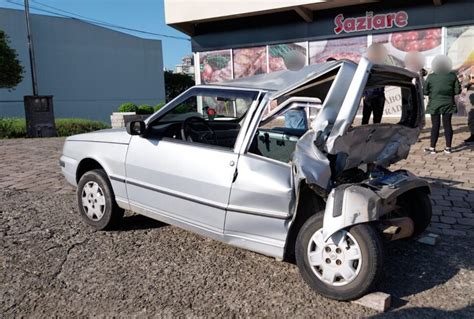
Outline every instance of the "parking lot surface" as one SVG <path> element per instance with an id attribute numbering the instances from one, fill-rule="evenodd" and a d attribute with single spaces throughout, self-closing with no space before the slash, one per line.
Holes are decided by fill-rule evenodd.
<path id="1" fill-rule="evenodd" d="M 430 180 L 433 188 L 434 219 L 430 230 L 441 234 L 441 242 L 435 246 L 424 245 L 412 240 L 394 242 L 386 245 L 384 277 L 377 290 L 392 294 L 392 307 L 385 315 L 352 303 L 331 301 L 316 294 L 303 283 L 295 265 L 236 248 L 139 216 L 128 214 L 119 230 L 108 232 L 93 231 L 82 222 L 78 215 L 74 191 L 62 178 L 58 164 L 63 138 L 0 140 L 0 241 L 1 245 L 0 302 L 2 317 L 24 316 L 39 317 L 63 316 L 214 317 L 219 316 L 298 317 L 417 317 L 439 317 L 474 318 L 474 252 L 472 248 L 474 195 L 474 150 L 465 146 L 452 154 L 423 155 L 422 150 L 426 146 L 428 132 L 424 132 L 407 160 L 396 164 Z M 466 134 L 464 127 L 456 124 L 455 144 L 459 144 Z"/>

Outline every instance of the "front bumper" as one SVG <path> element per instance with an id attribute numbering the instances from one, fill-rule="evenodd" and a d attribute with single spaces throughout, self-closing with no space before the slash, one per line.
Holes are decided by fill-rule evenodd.
<path id="1" fill-rule="evenodd" d="M 78 163 L 78 161 L 72 158 L 62 155 L 59 161 L 59 164 L 61 168 L 61 170 L 67 181 L 69 183 L 75 187 L 77 187 L 76 174 Z"/>

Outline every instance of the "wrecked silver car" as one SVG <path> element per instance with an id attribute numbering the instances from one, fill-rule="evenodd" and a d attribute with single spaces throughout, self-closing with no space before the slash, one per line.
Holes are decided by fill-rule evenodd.
<path id="1" fill-rule="evenodd" d="M 315 291 L 329 298 L 344 300 L 358 298 L 373 288 L 382 269 L 383 253 L 382 240 L 393 240 L 417 235 L 427 227 L 431 218 L 430 190 L 427 183 L 404 170 L 390 171 L 389 165 L 407 157 L 411 146 L 416 142 L 424 121 L 423 99 L 420 80 L 415 74 L 400 68 L 372 64 L 364 58 L 358 64 L 348 61 L 338 61 L 308 66 L 298 71 L 283 71 L 212 85 L 198 85 L 184 92 L 146 120 L 128 123 L 126 129 L 113 129 L 67 137 L 60 163 L 66 179 L 77 188 L 77 197 L 80 214 L 88 224 L 97 229 L 111 228 L 119 222 L 126 209 L 224 242 L 283 260 L 296 261 L 303 278 Z M 391 87 L 401 91 L 401 118 L 387 123 L 359 125 L 357 114 L 364 90 L 377 87 Z"/>

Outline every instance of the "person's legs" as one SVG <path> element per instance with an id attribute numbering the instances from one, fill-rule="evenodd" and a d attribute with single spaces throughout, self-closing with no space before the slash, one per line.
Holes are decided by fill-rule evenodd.
<path id="1" fill-rule="evenodd" d="M 365 125 L 369 123 L 369 121 L 372 111 L 372 105 L 371 101 L 365 98 L 364 97 L 363 104 L 362 121 L 362 125 Z"/>
<path id="2" fill-rule="evenodd" d="M 385 101 L 385 96 L 383 95 L 372 101 L 373 118 L 373 122 L 374 124 L 379 123 L 381 123 L 382 118 L 383 114 L 384 107 Z"/>
<path id="3" fill-rule="evenodd" d="M 432 128 L 431 129 L 431 145 L 430 143 L 431 148 L 435 148 L 439 136 L 440 124 L 440 115 L 438 114 L 432 114 L 431 117 Z"/>
<path id="4" fill-rule="evenodd" d="M 474 143 L 474 107 L 471 107 L 471 108 L 468 113 L 468 126 L 470 133 L 470 137 L 466 140 L 464 140 L 468 143 Z"/>
<path id="5" fill-rule="evenodd" d="M 452 113 L 445 113 L 447 114 L 443 114 L 442 119 L 443 123 L 444 133 L 446 141 L 446 146 L 447 148 L 451 148 L 452 141 L 453 137 L 452 120 Z"/>
<path id="6" fill-rule="evenodd" d="M 470 93 L 468 99 L 469 97 L 469 105 L 467 106 L 468 112 L 468 126 L 470 133 L 470 137 L 464 141 L 467 143 L 474 143 L 474 93 Z"/>

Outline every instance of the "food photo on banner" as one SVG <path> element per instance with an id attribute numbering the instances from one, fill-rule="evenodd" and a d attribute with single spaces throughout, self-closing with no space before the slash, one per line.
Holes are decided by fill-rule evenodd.
<path id="1" fill-rule="evenodd" d="M 200 70 L 200 78 L 202 84 L 213 83 L 219 82 L 232 79 L 232 68 L 231 49 L 225 50 L 206 52 L 202 52 L 199 54 Z"/>
<path id="2" fill-rule="evenodd" d="M 307 42 L 300 42 L 298 43 L 291 43 L 272 45 L 268 45 L 269 59 L 269 72 L 284 70 L 290 70 L 298 68 L 301 64 L 305 65 L 307 60 Z"/>
<path id="3" fill-rule="evenodd" d="M 233 55 L 234 77 L 235 79 L 265 73 L 267 73 L 267 64 L 266 47 L 262 46 L 258 47 L 239 49 L 233 49 Z"/>
<path id="4" fill-rule="evenodd" d="M 338 60 L 343 59 L 347 59 L 358 63 L 367 50 L 367 36 L 362 36 L 358 37 L 354 37 L 338 39 L 328 40 L 309 42 L 310 64 L 324 63 L 330 58 Z"/>
<path id="5" fill-rule="evenodd" d="M 442 42 L 442 32 L 441 28 L 434 28 L 436 29 L 431 29 L 403 32 L 398 32 L 389 34 L 373 35 L 372 39 L 372 43 L 383 43 L 388 52 L 388 59 L 387 63 L 396 66 L 405 67 L 405 59 L 408 52 L 419 52 L 424 56 L 425 68 L 429 68 L 431 66 L 431 62 L 435 56 L 443 53 Z"/>

